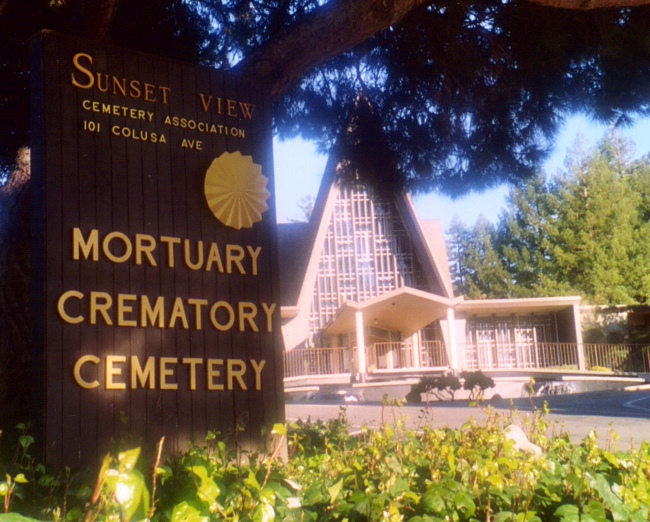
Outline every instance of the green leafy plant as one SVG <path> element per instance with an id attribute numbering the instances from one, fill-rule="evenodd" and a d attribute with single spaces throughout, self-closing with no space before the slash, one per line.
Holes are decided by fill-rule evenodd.
<path id="1" fill-rule="evenodd" d="M 303 421 L 272 427 L 267 447 L 256 452 L 227 447 L 218 434 L 209 432 L 202 444 L 193 444 L 180 457 L 164 459 L 161 443 L 153 466 L 141 461 L 138 447 L 105 457 L 92 489 L 84 475 L 54 475 L 31 469 L 41 477 L 59 477 L 47 485 L 37 482 L 17 482 L 15 473 L 5 490 L 33 487 L 31 501 L 44 506 L 43 498 L 54 499 L 54 509 L 29 512 L 27 503 L 9 503 L 8 512 L 0 515 L 0 522 L 67 521 L 116 521 L 205 522 L 219 520 L 246 522 L 287 521 L 393 521 L 430 522 L 447 520 L 461 522 L 500 522 L 647 521 L 650 516 L 650 445 L 644 444 L 636 451 L 619 451 L 609 446 L 601 449 L 593 433 L 576 445 L 563 433 L 549 437 L 546 408 L 522 417 L 517 411 L 499 415 L 487 407 L 488 419 L 480 424 L 472 419 L 459 429 L 423 427 L 409 429 L 405 418 L 396 416 L 378 429 L 363 428 L 352 433 L 343 409 L 337 419 L 326 421 Z M 505 427 L 514 422 L 524 428 L 530 441 L 542 447 L 542 455 L 519 451 L 505 433 Z M 1 473 L 17 464 L 0 462 Z M 279 458 L 287 442 L 290 458 Z"/>

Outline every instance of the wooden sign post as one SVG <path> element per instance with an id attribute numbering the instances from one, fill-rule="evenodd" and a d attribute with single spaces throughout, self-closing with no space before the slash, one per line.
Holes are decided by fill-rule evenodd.
<path id="1" fill-rule="evenodd" d="M 250 448 L 263 443 L 262 430 L 284 420 L 279 296 L 273 187 L 271 113 L 262 85 L 249 85 L 214 70 L 44 32 L 33 39 L 33 267 L 33 347 L 44 367 L 33 370 L 44 379 L 34 383 L 37 406 L 43 409 L 46 460 L 54 464 L 73 465 L 101 457 L 113 440 L 146 441 L 152 447 L 165 435 L 168 450 L 180 450 L 190 439 L 202 440 L 211 429 L 235 444 Z"/>

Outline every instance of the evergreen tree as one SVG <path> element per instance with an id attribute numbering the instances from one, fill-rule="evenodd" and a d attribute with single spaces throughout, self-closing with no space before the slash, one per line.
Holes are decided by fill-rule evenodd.
<path id="1" fill-rule="evenodd" d="M 621 146 L 610 134 L 593 153 L 587 155 L 577 147 L 569 157 L 568 168 L 557 180 L 558 211 L 553 252 L 553 262 L 556 268 L 558 281 L 587 297 L 590 302 L 597 304 L 629 304 L 637 302 L 631 282 L 637 249 L 636 241 L 639 224 L 638 210 L 640 198 L 631 188 L 627 175 L 630 163 Z"/>
<path id="2" fill-rule="evenodd" d="M 496 232 L 494 227 L 482 214 L 478 219 L 471 232 L 464 257 L 466 274 L 465 286 L 467 297 L 474 299 L 489 298 L 503 298 L 510 297 L 513 292 L 513 282 L 511 276 L 505 268 L 501 254 L 494 247 Z"/>
<path id="3" fill-rule="evenodd" d="M 510 191 L 506 209 L 500 217 L 497 233 L 485 219 L 480 219 L 471 230 L 456 220 L 449 232 L 458 254 L 450 254 L 450 258 L 457 267 L 452 267 L 458 291 L 470 297 L 549 296 L 580 294 L 591 304 L 645 304 L 650 298 L 650 158 L 633 161 L 633 144 L 614 133 L 608 133 L 595 150 L 587 151 L 579 135 L 567 160 L 567 169 L 548 182 L 542 173 Z"/>
<path id="4" fill-rule="evenodd" d="M 461 220 L 458 216 L 454 216 L 447 231 L 446 239 L 448 258 L 454 291 L 455 295 L 464 295 L 468 294 L 468 276 L 467 271 L 468 263 L 467 259 L 471 233 L 467 226 Z"/>
<path id="5" fill-rule="evenodd" d="M 536 296 L 552 291 L 559 292 L 552 255 L 552 242 L 557 214 L 557 200 L 549 190 L 544 174 L 540 171 L 536 176 L 511 190 L 506 200 L 506 209 L 500 217 L 497 248 L 502 255 L 505 266 L 512 278 L 514 295 L 521 297 Z"/>

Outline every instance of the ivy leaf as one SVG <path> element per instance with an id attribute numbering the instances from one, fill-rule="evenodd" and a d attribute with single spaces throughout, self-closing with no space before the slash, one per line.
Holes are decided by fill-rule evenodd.
<path id="1" fill-rule="evenodd" d="M 205 467 L 203 466 L 191 466 L 191 471 L 200 479 L 201 483 L 197 493 L 200 500 L 207 503 L 211 508 L 216 502 L 221 491 L 219 487 L 209 475 Z"/>
<path id="2" fill-rule="evenodd" d="M 119 469 L 120 473 L 127 473 L 133 470 L 139 458 L 140 452 L 141 451 L 139 447 L 129 450 L 125 451 L 118 454 Z"/>
<path id="3" fill-rule="evenodd" d="M 476 510 L 476 507 L 472 496 L 467 493 L 463 492 L 458 492 L 454 497 L 454 502 L 456 510 L 462 512 L 464 516 L 468 518 L 473 516 Z"/>
<path id="4" fill-rule="evenodd" d="M 184 501 L 174 507 L 171 518 L 170 522 L 208 522 L 209 518 L 205 516 L 202 516 L 200 512 L 194 507 L 190 505 L 185 501 Z"/>
<path id="5" fill-rule="evenodd" d="M 423 496 L 421 500 L 422 508 L 426 514 L 436 514 L 444 512 L 446 508 L 445 503 L 441 494 L 437 490 L 437 488 L 430 488 Z"/>
<path id="6" fill-rule="evenodd" d="M 607 522 L 607 515 L 605 510 L 601 503 L 595 500 L 591 500 L 586 507 L 582 516 L 582 522 Z"/>
<path id="7" fill-rule="evenodd" d="M 248 476 L 244 482 L 247 485 L 253 489 L 257 491 L 261 491 L 261 487 L 254 474 L 251 470 L 248 475 Z"/>
<path id="8" fill-rule="evenodd" d="M 36 519 L 21 515 L 16 513 L 2 513 L 0 516 L 0 522 L 40 522 Z"/>
<path id="9" fill-rule="evenodd" d="M 390 489 L 390 493 L 392 497 L 397 497 L 409 490 L 409 484 L 407 480 L 403 478 L 397 478 L 394 483 Z"/>
<path id="10" fill-rule="evenodd" d="M 29 448 L 35 441 L 33 437 L 29 435 L 23 435 L 18 438 L 19 443 L 25 450 Z"/>
<path id="11" fill-rule="evenodd" d="M 333 504 L 338 497 L 342 489 L 343 483 L 343 479 L 340 479 L 337 483 L 332 486 L 327 488 L 330 496 L 330 503 L 332 503 Z"/>
<path id="12" fill-rule="evenodd" d="M 613 492 L 609 483 L 603 475 L 598 475 L 594 476 L 589 476 L 589 485 L 599 493 L 608 508 L 613 509 L 614 507 L 622 504 L 622 500 Z"/>
<path id="13" fill-rule="evenodd" d="M 287 430 L 285 425 L 281 423 L 275 423 L 273 426 L 272 432 L 271 433 L 275 435 L 281 436 L 285 436 L 287 434 Z"/>
<path id="14" fill-rule="evenodd" d="M 275 519 L 275 511 L 273 507 L 268 504 L 263 503 L 258 505 L 253 514 L 251 518 L 252 522 L 273 522 Z"/>
<path id="15" fill-rule="evenodd" d="M 580 515 L 578 507 L 576 505 L 564 504 L 559 507 L 555 512 L 554 515 L 560 518 L 560 522 L 580 522 Z"/>
<path id="16" fill-rule="evenodd" d="M 131 520 L 140 508 L 146 517 L 149 510 L 149 494 L 141 474 L 136 471 L 131 473 L 121 473 L 116 476 L 111 475 L 111 480 L 106 482 L 113 490 L 116 500 L 119 504 L 123 514 L 123 519 L 127 520 Z"/>

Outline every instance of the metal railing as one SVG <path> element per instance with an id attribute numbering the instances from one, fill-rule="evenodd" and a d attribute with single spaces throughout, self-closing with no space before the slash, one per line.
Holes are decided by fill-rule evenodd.
<path id="1" fill-rule="evenodd" d="M 584 349 L 586 366 L 588 370 L 606 368 L 613 371 L 644 372 L 650 372 L 650 345 L 638 345 L 632 344 L 628 345 L 606 344 L 585 344 Z"/>
<path id="2" fill-rule="evenodd" d="M 344 347 L 335 347 L 331 348 L 314 348 L 298 349 L 287 352 L 284 352 L 284 372 L 285 378 L 316 375 L 330 375 L 348 373 L 352 372 L 351 358 L 349 349 Z"/>
<path id="3" fill-rule="evenodd" d="M 405 343 L 399 342 L 382 342 L 372 344 L 366 348 L 366 362 L 369 373 L 376 370 L 391 370 L 411 367 L 411 350 Z"/>
<path id="4" fill-rule="evenodd" d="M 583 350 L 586 370 L 605 369 L 613 371 L 650 372 L 650 345 L 590 344 L 540 342 L 536 343 L 503 343 L 486 342 L 478 344 L 459 344 L 458 348 L 465 352 L 465 366 L 468 370 L 489 369 L 579 369 L 579 349 Z"/>
<path id="5" fill-rule="evenodd" d="M 579 366 L 579 348 L 583 350 L 586 370 L 607 369 L 616 372 L 650 372 L 650 345 L 583 344 L 569 343 L 486 343 L 477 344 L 458 344 L 457 348 L 465 352 L 464 368 L 468 370 L 545 369 L 556 369 L 577 370 Z M 335 347 L 299 349 L 284 353 L 285 377 L 293 377 L 342 374 L 354 372 L 354 349 Z M 381 342 L 366 347 L 366 362 L 368 371 L 410 369 L 416 368 L 411 345 L 403 342 Z M 441 341 L 426 341 L 421 343 L 419 368 L 439 368 L 449 366 L 446 349 Z"/>
<path id="6" fill-rule="evenodd" d="M 428 368 L 445 367 L 449 366 L 447 352 L 442 341 L 421 341 L 420 360 L 420 366 L 424 368 Z"/>

